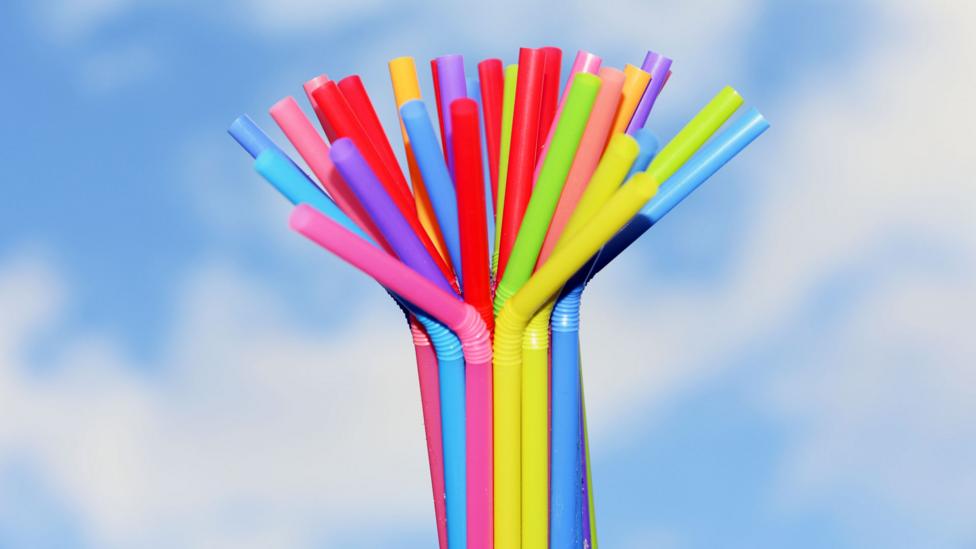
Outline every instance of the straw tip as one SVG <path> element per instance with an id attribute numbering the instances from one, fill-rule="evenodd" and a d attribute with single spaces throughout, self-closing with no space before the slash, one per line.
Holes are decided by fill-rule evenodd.
<path id="1" fill-rule="evenodd" d="M 321 74 L 307 81 L 302 85 L 307 94 L 310 94 L 322 86 L 330 81 L 329 77 L 325 74 Z"/>
<path id="2" fill-rule="evenodd" d="M 452 115 L 459 115 L 464 116 L 477 115 L 478 105 L 476 101 L 470 98 L 460 98 L 451 102 L 450 107 L 449 106 Z"/>
<path id="3" fill-rule="evenodd" d="M 346 162 L 359 153 L 353 141 L 349 138 L 340 138 L 333 143 L 330 152 L 330 156 L 334 163 L 338 164 Z"/>
<path id="4" fill-rule="evenodd" d="M 309 205 L 303 203 L 295 207 L 289 216 L 289 225 L 292 230 L 304 234 L 311 225 L 315 222 L 318 215 L 315 209 Z"/>
<path id="5" fill-rule="evenodd" d="M 291 96 L 286 96 L 275 103 L 269 108 L 269 112 L 273 115 L 283 111 L 292 109 L 298 106 L 297 101 Z"/>
<path id="6" fill-rule="evenodd" d="M 424 102 L 420 99 L 414 99 L 405 102 L 401 105 L 400 110 L 401 118 L 405 120 L 412 120 L 420 118 L 426 115 L 426 108 Z"/>

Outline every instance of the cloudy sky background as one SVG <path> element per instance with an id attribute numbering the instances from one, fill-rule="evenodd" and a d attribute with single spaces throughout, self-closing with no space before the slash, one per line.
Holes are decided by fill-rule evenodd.
<path id="1" fill-rule="evenodd" d="M 601 542 L 607 547 L 972 547 L 976 545 L 976 199 L 972 142 L 976 9 L 958 1 L 746 1 L 582 3 L 495 2 L 462 7 L 384 2 L 51 0 L 7 3 L 0 10 L 3 192 L 0 202 L 0 548 L 434 547 L 435 539 L 411 341 L 398 312 L 376 286 L 286 229 L 287 205 L 251 171 L 247 156 L 223 132 L 242 111 L 273 131 L 266 107 L 287 94 L 302 99 L 300 83 L 317 74 L 361 73 L 389 129 L 396 129 L 385 61 L 405 53 L 423 61 L 448 52 L 514 61 L 518 45 L 560 45 L 568 61 L 581 46 L 617 66 L 639 62 L 648 47 L 675 58 L 674 73 L 648 124 L 665 140 L 719 88 L 730 83 L 769 118 L 774 127 L 597 279 L 584 300 L 583 350 Z"/>

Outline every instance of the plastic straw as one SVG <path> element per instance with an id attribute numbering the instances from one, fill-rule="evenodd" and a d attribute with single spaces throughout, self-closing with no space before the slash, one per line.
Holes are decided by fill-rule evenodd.
<path id="1" fill-rule="evenodd" d="M 228 133 L 254 158 L 258 157 L 265 149 L 272 149 L 287 157 L 283 151 L 271 139 L 265 132 L 258 127 L 248 115 L 241 115 L 232 122 L 228 129 Z"/>
<path id="2" fill-rule="evenodd" d="M 398 257 L 406 264 L 447 293 L 454 293 L 453 289 L 437 268 L 429 254 L 377 180 L 376 176 L 351 140 L 344 138 L 336 141 L 332 149 L 331 155 L 337 167 L 373 218 Z M 466 465 L 464 365 L 459 356 L 457 361 L 440 363 L 440 381 L 447 509 L 448 538 L 450 547 L 462 546 L 466 539 Z"/>
<path id="3" fill-rule="evenodd" d="M 427 233 L 421 227 L 412 196 L 401 173 L 397 170 L 396 174 L 389 173 L 365 131 L 338 87 L 334 82 L 329 82 L 313 90 L 313 96 L 339 136 L 351 139 L 360 153 L 369 165 L 373 173 L 377 175 L 379 183 L 396 205 L 400 213 L 407 221 L 411 229 L 418 237 L 446 279 L 455 284 L 453 272 L 439 253 Z M 378 226 L 379 222 L 374 216 L 373 220 Z"/>
<path id="4" fill-rule="evenodd" d="M 498 265 L 501 239 L 500 235 L 502 230 L 508 167 L 510 154 L 510 147 L 518 71 L 518 65 L 508 65 L 505 70 L 505 77 L 503 98 L 502 127 L 500 139 L 498 182 L 497 181 L 498 192 L 495 203 L 495 236 L 493 244 L 492 261 L 491 267 L 496 283 L 499 277 L 498 273 Z"/>
<path id="5" fill-rule="evenodd" d="M 410 139 L 419 168 L 427 184 L 437 221 L 444 236 L 450 258 L 455 271 L 463 283 L 461 243 L 458 224 L 459 220 L 455 190 L 426 108 L 422 101 L 414 100 L 406 103 L 401 107 L 400 115 Z"/>
<path id="6" fill-rule="evenodd" d="M 439 84 L 439 92 L 440 112 L 444 115 L 443 126 L 446 154 L 450 171 L 454 174 L 454 160 L 451 145 L 453 135 L 450 112 L 450 106 L 455 100 L 467 97 L 467 87 L 462 56 L 455 54 L 436 57 L 437 77 Z"/>
<path id="7" fill-rule="evenodd" d="M 319 107 L 313 96 L 314 90 L 330 81 L 327 75 L 322 74 L 306 82 L 303 86 L 305 92 L 308 100 L 313 109 L 322 128 L 326 136 L 330 143 L 338 138 L 333 128 Z"/>
<path id="8" fill-rule="evenodd" d="M 572 82 L 576 74 L 583 72 L 600 76 L 603 81 L 603 86 L 606 87 L 607 83 L 600 69 L 602 61 L 600 57 L 583 50 L 579 50 L 576 56 L 567 80 L 567 82 Z M 548 127 L 542 126 L 546 134 L 545 140 L 540 150 L 539 159 L 537 162 L 535 176 L 537 179 L 541 168 L 541 160 L 545 155 L 551 141 L 553 132 L 555 128 L 555 122 L 561 114 L 569 89 L 568 84 L 563 91 L 558 104 L 553 121 Z M 614 102 L 614 110 L 616 107 L 616 100 L 619 100 L 619 95 Z M 621 74 L 621 85 L 622 83 L 622 72 Z"/>
<path id="9" fill-rule="evenodd" d="M 437 109 L 440 138 L 442 145 L 442 151 L 446 159 L 448 154 L 447 148 L 448 142 L 445 131 L 445 119 L 449 114 L 442 111 L 441 95 L 439 75 L 437 59 L 430 60 L 430 66 L 435 97 L 435 104 Z"/>
<path id="10" fill-rule="evenodd" d="M 560 77 L 562 60 L 562 51 L 558 47 L 541 47 L 545 59 L 544 63 L 542 97 L 540 109 L 540 130 L 538 134 L 538 151 L 537 155 L 540 159 L 543 155 L 543 147 L 547 141 L 550 130 L 554 123 L 556 115 L 561 81 Z"/>
<path id="11" fill-rule="evenodd" d="M 440 395 L 437 367 L 439 362 L 448 363 L 455 361 L 460 348 L 459 340 L 442 325 L 396 297 L 392 296 L 405 311 L 409 320 L 417 355 L 422 407 L 425 419 L 425 427 L 436 521 L 440 547 L 447 549 L 446 513 Z M 365 236 L 355 224 L 327 197 L 286 157 L 273 149 L 266 149 L 255 159 L 255 169 L 293 204 L 304 203 L 331 217 L 335 221 L 352 233 Z M 429 350 L 420 348 L 433 342 L 436 360 L 430 361 Z M 423 325 L 427 333 L 418 329 L 417 322 Z"/>
<path id="12" fill-rule="evenodd" d="M 487 242 L 484 176 L 482 166 L 477 103 L 471 99 L 459 99 L 450 104 L 457 196 L 458 221 L 461 243 L 464 300 L 478 310 L 490 332 L 494 323 L 490 286 L 490 275 Z"/>
<path id="13" fill-rule="evenodd" d="M 660 146 L 658 139 L 649 129 L 642 128 L 632 134 L 639 146 L 639 153 L 625 180 L 638 171 L 643 171 L 647 169 L 651 161 L 658 151 Z"/>
<path id="14" fill-rule="evenodd" d="M 438 548 L 448 549 L 447 538 L 444 477 L 443 470 L 443 446 L 442 441 L 437 356 L 428 336 L 423 330 L 418 320 L 410 319 L 410 327 L 414 344 L 421 398 L 422 413 L 425 431 L 435 513 L 435 519 L 438 538 Z"/>
<path id="15" fill-rule="evenodd" d="M 374 240 L 386 246 L 385 242 L 372 220 L 336 169 L 329 157 L 329 145 L 321 138 L 292 97 L 286 97 L 271 107 L 269 111 L 272 117 L 315 175 L 318 180 L 340 208 L 344 212 Z"/>
<path id="16" fill-rule="evenodd" d="M 410 181 L 419 220 L 422 226 L 431 237 L 435 245 L 444 257 L 448 256 L 447 246 L 434 212 L 426 186 L 418 167 L 410 141 L 401 118 L 400 126 Z M 408 101 L 421 99 L 420 89 L 414 59 L 410 57 L 399 57 L 391 60 L 388 64 L 397 112 Z"/>
<path id="17" fill-rule="evenodd" d="M 498 265 L 496 279 L 502 279 L 532 191 L 532 179 L 536 159 L 544 65 L 544 54 L 541 50 L 521 47 L 519 58 L 519 72 L 517 80 L 510 149 L 504 199 L 505 199 L 500 237 Z"/>
<path id="18" fill-rule="evenodd" d="M 627 64 L 624 69 L 625 81 L 622 93 L 622 98 L 618 108 L 612 128 L 611 133 L 617 133 L 624 132 L 628 125 L 633 115 L 634 111 L 650 80 L 650 74 L 642 70 L 631 64 Z"/>
<path id="19" fill-rule="evenodd" d="M 621 95 L 624 78 L 623 71 L 610 67 L 604 67 L 599 70 L 601 81 L 601 89 L 595 101 L 584 133 L 548 230 L 538 260 L 539 265 L 547 259 L 587 186 L 602 156 Z"/>
<path id="20" fill-rule="evenodd" d="M 422 306 L 425 311 L 457 333 L 461 339 L 470 382 L 472 376 L 481 381 L 491 359 L 490 338 L 479 314 L 469 305 L 459 301 L 452 295 L 391 256 L 378 250 L 310 207 L 300 206 L 293 211 L 290 221 L 292 228 L 374 278 L 389 289 L 412 303 Z M 449 491 L 448 500 L 448 534 L 451 547 L 464 547 L 465 541 L 471 548 L 484 549 L 491 547 L 490 530 L 471 532 L 471 536 L 455 544 L 456 538 L 451 537 L 452 527 L 459 526 L 451 521 L 451 495 Z M 475 455 L 487 458 L 483 447 L 477 446 L 488 440 L 487 434 L 490 430 L 490 415 L 483 413 L 481 417 L 468 418 L 469 425 L 474 418 L 480 428 L 489 430 L 472 433 Z M 472 511 L 487 516 L 491 506 L 490 491 L 486 499 L 484 490 L 472 490 L 479 505 L 487 504 L 487 508 L 480 507 Z M 480 472 L 491 471 L 489 459 L 482 463 L 472 463 L 472 469 Z M 473 415 L 484 411 L 484 402 L 474 398 L 471 411 Z M 481 399 L 486 396 L 482 390 Z M 483 486 L 472 486 L 479 489 Z"/>
<path id="21" fill-rule="evenodd" d="M 626 131 L 631 134 L 644 127 L 655 102 L 666 82 L 672 63 L 671 59 L 655 52 L 648 51 L 640 68 L 650 74 L 650 81 L 641 97 L 639 102 L 629 123 Z"/>
<path id="22" fill-rule="evenodd" d="M 501 59 L 486 59 L 478 64 L 478 68 L 485 133 L 485 139 L 487 147 L 489 179 L 491 188 L 492 205 L 497 204 L 498 196 L 498 181 L 504 87 L 504 74 Z"/>
<path id="23" fill-rule="evenodd" d="M 513 249 L 509 268 L 504 274 L 496 289 L 494 306 L 497 314 L 508 298 L 516 292 L 532 273 L 558 200 L 578 148 L 597 94 L 600 88 L 600 78 L 586 73 L 581 73 L 574 78 L 564 112 L 561 117 L 537 184 L 529 203 Z"/>

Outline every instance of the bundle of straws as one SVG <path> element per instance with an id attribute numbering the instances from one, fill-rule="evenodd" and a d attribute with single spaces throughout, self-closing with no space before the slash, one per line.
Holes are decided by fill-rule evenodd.
<path id="1" fill-rule="evenodd" d="M 269 113 L 315 176 L 314 180 L 245 115 L 234 121 L 228 132 L 253 156 L 255 169 L 296 206 L 290 215 L 290 227 L 378 281 L 405 313 L 415 348 L 438 536 L 441 548 L 572 548 L 597 546 L 579 347 L 580 297 L 591 278 L 769 126 L 760 113 L 752 108 L 713 137 L 744 101 L 731 87 L 722 88 L 663 148 L 644 126 L 671 72 L 671 58 L 649 51 L 641 67 L 627 64 L 623 71 L 602 64 L 601 57 L 580 50 L 560 94 L 562 52 L 557 48 L 520 48 L 517 65 L 490 58 L 477 64 L 477 78 L 468 77 L 460 54 L 439 57 L 431 62 L 438 131 L 422 98 L 414 58 L 400 57 L 389 62 L 410 184 L 359 75 L 334 81 L 321 74 L 303 86 L 328 143 L 318 133 L 292 96 L 275 103 Z"/>

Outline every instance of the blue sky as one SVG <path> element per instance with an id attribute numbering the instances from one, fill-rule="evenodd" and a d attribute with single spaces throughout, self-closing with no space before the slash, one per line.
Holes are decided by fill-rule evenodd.
<path id="1" fill-rule="evenodd" d="M 976 120 L 968 95 L 976 53 L 967 34 L 975 10 L 954 2 L 624 2 L 615 10 L 574 2 L 554 13 L 544 3 L 522 2 L 460 7 L 424 3 L 409 7 L 377 1 L 344 6 L 303 0 L 196 3 L 117 0 L 61 0 L 5 5 L 2 20 L 5 192 L 0 214 L 0 547 L 433 547 L 419 408 L 408 337 L 397 315 L 375 286 L 287 230 L 287 206 L 251 172 L 247 157 L 224 132 L 231 119 L 244 111 L 273 131 L 266 107 L 290 93 L 304 106 L 300 83 L 317 74 L 362 74 L 388 129 L 396 128 L 385 62 L 404 53 L 423 61 L 447 52 L 512 61 L 520 44 L 591 49 L 613 64 L 638 63 L 649 47 L 675 58 L 673 75 L 648 124 L 666 140 L 718 88 L 730 83 L 771 120 L 774 128 L 660 224 L 588 289 L 584 309 L 584 358 L 602 543 L 609 547 L 969 547 L 976 543 L 976 418 L 973 324 L 976 197 L 965 120 Z"/>

